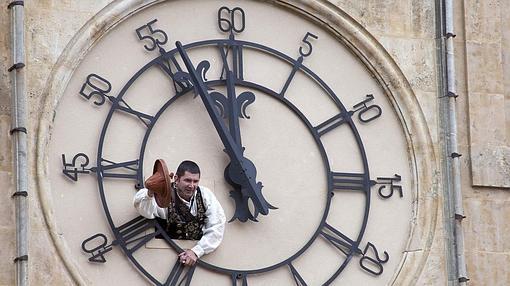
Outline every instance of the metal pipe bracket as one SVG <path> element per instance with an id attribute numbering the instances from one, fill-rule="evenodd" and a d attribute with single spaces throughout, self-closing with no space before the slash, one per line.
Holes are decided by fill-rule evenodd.
<path id="1" fill-rule="evenodd" d="M 24 255 L 14 258 L 14 263 L 17 263 L 19 261 L 27 261 L 28 259 L 28 255 Z"/>
<path id="2" fill-rule="evenodd" d="M 10 3 L 9 3 L 7 7 L 7 9 L 11 9 L 14 6 L 19 6 L 17 5 L 24 6 L 24 1 L 14 1 Z"/>
<path id="3" fill-rule="evenodd" d="M 9 132 L 10 136 L 11 135 L 16 132 L 22 132 L 26 134 L 27 134 L 27 129 L 24 127 L 18 127 L 11 129 Z"/>
<path id="4" fill-rule="evenodd" d="M 451 154 L 451 158 L 457 158 L 462 156 L 463 155 L 455 152 L 454 152 L 452 153 Z"/>
<path id="5" fill-rule="evenodd" d="M 24 191 L 19 191 L 14 193 L 13 193 L 12 197 L 14 197 L 21 196 L 26 197 L 28 196 L 28 192 Z"/>
<path id="6" fill-rule="evenodd" d="M 26 66 L 25 65 L 24 63 L 17 63 L 15 64 L 9 68 L 8 67 L 8 72 L 12 72 L 11 71 L 16 69 L 17 70 L 22 68 Z"/>

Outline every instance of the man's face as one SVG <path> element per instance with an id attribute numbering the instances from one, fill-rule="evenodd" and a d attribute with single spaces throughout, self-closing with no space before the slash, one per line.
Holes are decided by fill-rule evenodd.
<path id="1" fill-rule="evenodd" d="M 193 195 L 198 185 L 200 179 L 200 175 L 198 174 L 193 174 L 187 171 L 185 171 L 185 173 L 181 176 L 176 176 L 175 184 L 177 189 L 178 194 L 184 199 L 189 201 Z"/>

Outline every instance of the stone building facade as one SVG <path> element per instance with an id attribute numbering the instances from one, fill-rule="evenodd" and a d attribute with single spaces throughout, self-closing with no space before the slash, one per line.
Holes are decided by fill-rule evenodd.
<path id="1" fill-rule="evenodd" d="M 510 28 L 510 2 L 497 0 L 453 1 L 455 37 L 454 41 L 457 121 L 458 141 L 460 156 L 462 201 L 466 218 L 462 221 L 467 272 L 470 285 L 510 285 L 510 279 L 510 154 Z M 308 0 L 326 6 L 331 5 L 342 11 L 370 35 L 382 46 L 406 78 L 425 118 L 436 159 L 432 158 L 435 172 L 434 178 L 437 188 L 428 194 L 437 201 L 434 229 L 426 259 L 413 281 L 417 285 L 457 285 L 453 200 L 450 184 L 451 155 L 447 150 L 449 134 L 445 112 L 448 98 L 445 93 L 444 38 L 441 25 L 441 10 L 445 8 L 443 1 L 383 0 L 349 1 Z M 24 3 L 26 64 L 25 69 L 28 126 L 29 219 L 29 280 L 31 285 L 71 285 L 81 283 L 72 274 L 59 252 L 44 214 L 38 180 L 38 135 L 49 78 L 58 69 L 57 62 L 72 39 L 84 25 L 108 5 L 117 5 L 123 1 L 98 0 L 94 1 L 64 0 L 28 0 Z M 10 10 L 6 8 L 10 1 L 6 0 L 0 13 L 0 186 L 2 190 L 3 206 L 0 212 L 0 257 L 0 285 L 15 285 L 16 273 L 13 260 L 16 256 L 16 238 L 15 207 L 12 196 L 16 189 L 13 170 L 13 147 L 11 139 L 11 83 L 8 68 L 12 66 L 10 28 L 11 23 Z"/>

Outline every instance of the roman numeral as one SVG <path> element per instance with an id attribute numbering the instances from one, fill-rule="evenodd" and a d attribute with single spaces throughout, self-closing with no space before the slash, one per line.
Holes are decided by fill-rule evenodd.
<path id="1" fill-rule="evenodd" d="M 231 278 L 232 286 L 238 286 L 238 280 L 242 281 L 241 282 L 241 286 L 248 286 L 247 278 L 247 274 L 246 273 L 238 272 L 234 272 L 231 274 Z"/>
<path id="2" fill-rule="evenodd" d="M 296 284 L 296 286 L 308 286 L 302 277 L 295 268 L 292 264 L 293 263 L 289 263 L 288 265 L 291 272 L 291 274 Z"/>
<path id="3" fill-rule="evenodd" d="M 243 50 L 241 46 L 235 46 L 232 48 L 233 56 L 233 65 L 234 69 L 233 70 L 234 76 L 238 79 L 242 80 L 244 79 L 243 70 Z"/>
<path id="4" fill-rule="evenodd" d="M 376 182 L 370 180 L 366 174 L 362 173 L 351 173 L 335 172 L 331 172 L 330 176 L 332 184 L 331 189 L 333 191 L 351 190 L 358 191 L 365 191 L 371 186 L 375 184 Z"/>
<path id="5" fill-rule="evenodd" d="M 120 178 L 133 179 L 138 180 L 138 171 L 139 169 L 138 160 L 135 160 L 117 163 L 103 158 L 101 158 L 101 166 L 99 167 L 104 178 L 105 177 Z M 105 161 L 108 165 L 102 165 Z"/>
<path id="6" fill-rule="evenodd" d="M 337 127 L 347 122 L 351 119 L 350 118 L 351 114 L 350 113 L 344 114 L 346 113 L 341 113 L 334 116 L 320 124 L 315 127 L 314 128 L 317 133 L 319 137 L 323 135 Z"/>
<path id="7" fill-rule="evenodd" d="M 186 267 L 180 262 L 178 258 L 173 267 L 170 274 L 167 279 L 165 283 L 162 285 L 169 286 L 183 286 L 181 285 L 189 286 L 196 267 L 196 264 L 191 267 L 186 271 L 184 271 Z"/>
<path id="8" fill-rule="evenodd" d="M 279 94 L 280 97 L 284 97 L 287 90 L 297 71 L 298 71 L 302 64 L 303 60 L 303 56 L 300 56 L 294 65 L 291 72 L 288 77 L 282 89 Z"/>
<path id="9" fill-rule="evenodd" d="M 175 78 L 175 74 L 179 72 L 183 72 L 183 70 L 176 59 L 174 55 L 166 54 L 168 55 L 164 55 L 162 60 L 157 62 L 159 63 L 158 64 L 161 68 L 172 80 L 174 87 L 178 93 L 179 92 L 180 92 L 190 89 L 192 85 L 190 81 L 188 80 L 184 81 L 176 80 Z M 173 65 L 174 69 L 172 67 Z M 175 73 L 174 71 L 175 68 Z"/>
<path id="10" fill-rule="evenodd" d="M 343 253 L 347 256 L 352 252 L 355 254 L 362 254 L 362 252 L 354 241 L 336 229 L 329 225 L 330 224 L 325 223 L 323 228 L 319 234 L 328 241 L 332 245 Z"/>
<path id="11" fill-rule="evenodd" d="M 122 225 L 115 230 L 119 235 L 116 241 L 116 244 L 120 244 L 124 246 L 126 250 L 128 255 L 131 255 L 148 242 L 153 239 L 158 235 L 163 234 L 164 231 L 158 223 L 154 220 L 150 220 L 140 216 Z M 154 230 L 153 232 L 146 234 L 150 230 Z"/>
<path id="12" fill-rule="evenodd" d="M 243 63 L 243 50 L 242 46 L 235 45 L 226 48 L 223 46 L 219 46 L 220 55 L 221 55 L 223 63 L 223 67 L 222 72 L 220 78 L 223 78 L 224 75 L 227 76 L 228 70 L 232 70 L 234 77 L 239 80 L 244 80 Z M 228 57 L 229 53 L 233 54 L 232 55 L 232 69 L 229 68 Z"/>
<path id="13" fill-rule="evenodd" d="M 116 109 L 127 113 L 135 116 L 142 121 L 143 124 L 147 127 L 152 124 L 153 121 L 155 117 L 135 110 L 128 105 L 127 102 L 122 99 L 118 100 L 115 98 L 109 97 L 112 102 L 114 102 Z"/>

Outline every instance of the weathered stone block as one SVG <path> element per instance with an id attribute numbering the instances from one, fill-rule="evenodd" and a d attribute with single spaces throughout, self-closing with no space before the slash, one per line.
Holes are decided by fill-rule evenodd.
<path id="1" fill-rule="evenodd" d="M 510 201 L 483 200 L 479 199 L 471 199 L 464 201 L 465 213 L 467 217 L 464 221 L 464 229 L 466 250 L 475 251 L 498 252 L 503 252 L 510 253 L 510 224 L 508 223 L 510 220 Z"/>
<path id="2" fill-rule="evenodd" d="M 436 77 L 436 64 L 435 57 L 436 49 L 434 40 L 411 39 L 386 37 L 380 37 L 380 41 L 401 68 L 404 74 L 409 81 L 413 89 L 416 90 L 435 92 L 437 88 Z"/>
<path id="3" fill-rule="evenodd" d="M 415 0 L 409 1 L 366 1 L 344 0 L 330 1 L 335 4 L 347 13 L 372 33 L 376 35 L 390 36 L 405 35 L 407 34 L 415 38 L 433 38 L 435 34 L 435 26 L 434 22 L 435 18 L 435 5 L 434 1 L 421 1 Z"/>
<path id="4" fill-rule="evenodd" d="M 505 1 L 497 0 L 470 0 L 464 1 L 465 5 L 465 17 L 466 39 L 469 41 L 475 41 L 481 43 L 500 43 L 501 39 L 502 22 L 501 21 L 501 7 Z"/>
<path id="5" fill-rule="evenodd" d="M 482 145 L 476 145 L 472 144 L 471 149 L 472 175 L 473 185 L 478 186 L 482 186 L 499 187 L 510 188 L 510 147 L 504 146 Z"/>
<path id="6" fill-rule="evenodd" d="M 387 1 L 378 1 L 374 0 L 366 1 L 344 0 L 333 1 L 329 0 L 347 13 L 366 28 L 370 32 L 375 35 L 391 36 L 389 35 L 398 36 L 412 33 L 412 29 L 411 25 L 412 19 L 408 15 L 412 13 L 411 8 L 411 4 L 406 1 L 391 0 Z M 423 14 L 429 13 L 425 10 L 419 11 L 420 9 L 425 9 L 422 7 L 416 7 L 420 5 L 415 5 L 412 10 L 421 14 L 415 16 L 417 18 L 416 24 L 420 25 L 426 17 Z"/>
<path id="7" fill-rule="evenodd" d="M 15 227 L 14 223 L 15 219 L 14 204 L 14 199 L 11 197 L 14 192 L 14 188 L 10 172 L 0 171 L 0 189 L 2 190 L 1 195 L 2 206 L 0 209 L 0 228 L 4 227 L 11 228 Z"/>
<path id="8" fill-rule="evenodd" d="M 388 36 L 391 35 L 403 35 L 409 33 L 411 24 L 411 17 L 408 16 L 411 10 L 409 1 L 391 0 L 384 1 L 374 0 L 368 0 L 368 11 L 369 15 L 367 23 L 369 27 L 369 31 L 379 34 Z"/>
<path id="9" fill-rule="evenodd" d="M 510 116 L 508 110 L 510 105 L 503 94 L 494 94 L 470 93 L 469 98 L 469 121 L 471 165 L 472 179 L 473 185 L 480 186 L 505 187 L 510 187 L 510 136 L 507 136 Z"/>
<path id="10" fill-rule="evenodd" d="M 507 142 L 510 143 L 510 104 L 510 91 L 509 89 L 509 94 L 505 95 L 505 113 L 507 116 L 506 120 L 507 120 L 505 124 Z M 507 146 L 510 145 L 510 144 L 507 144 Z"/>
<path id="11" fill-rule="evenodd" d="M 0 115 L 0 147 L 1 145 L 0 152 L 0 171 L 12 171 L 12 158 L 11 141 L 11 137 L 9 133 L 11 122 L 10 116 L 4 115 Z"/>
<path id="12" fill-rule="evenodd" d="M 469 92 L 486 93 L 494 93 L 501 94 L 504 92 L 502 59 L 501 50 L 501 43 L 496 43 L 492 44 L 486 43 L 481 43 L 483 44 L 468 41 L 466 44 L 466 49 L 468 84 Z"/>
<path id="13" fill-rule="evenodd" d="M 506 16 L 508 17 L 503 17 L 502 22 L 502 26 L 507 28 L 502 30 L 502 49 L 503 69 L 503 73 L 505 94 L 507 97 L 507 105 L 510 100 L 510 27 L 510 16 Z M 502 5 L 504 9 L 501 11 L 502 15 L 510 15 L 510 1 L 503 1 Z M 510 132 L 510 128 L 508 128 L 509 134 Z"/>
<path id="14" fill-rule="evenodd" d="M 368 28 L 366 24 L 368 19 L 369 5 L 368 1 L 345 0 L 340 0 L 336 1 L 330 1 L 347 13 L 353 18 L 361 24 L 367 28 Z"/>
<path id="15" fill-rule="evenodd" d="M 415 93 L 426 119 L 428 128 L 434 144 L 438 144 L 439 140 L 438 121 L 438 115 L 436 111 L 438 110 L 438 102 L 437 97 L 438 97 L 437 93 L 431 92 L 425 92 L 420 90 L 416 90 Z"/>
<path id="16" fill-rule="evenodd" d="M 496 146 L 505 145 L 507 140 L 506 139 L 505 121 L 508 116 L 505 113 L 505 95 L 498 94 L 470 93 L 469 98 L 469 109 L 471 144 L 474 145 L 487 145 Z"/>
<path id="17" fill-rule="evenodd" d="M 10 81 L 8 69 L 12 62 L 10 52 L 10 19 L 9 10 L 5 9 L 0 9 L 0 32 L 0 53 L 0 115 L 6 114 L 10 114 Z"/>
<path id="18" fill-rule="evenodd" d="M 410 31 L 415 37 L 424 38 L 435 38 L 435 1 L 411 0 L 411 24 Z"/>
<path id="19" fill-rule="evenodd" d="M 469 285 L 476 286 L 483 286 L 487 285 L 496 286 L 505 286 L 510 285 L 510 271 L 508 271 L 508 265 L 510 265 L 510 254 L 506 253 L 476 252 L 470 252 L 472 251 L 466 253 L 467 265 L 468 265 L 467 269 L 470 280 Z"/>
<path id="20" fill-rule="evenodd" d="M 0 285 L 15 285 L 15 264 L 12 262 L 16 255 L 16 245 L 15 228 L 10 228 L 0 227 L 0 257 L 3 259 L 0 259 Z"/>

